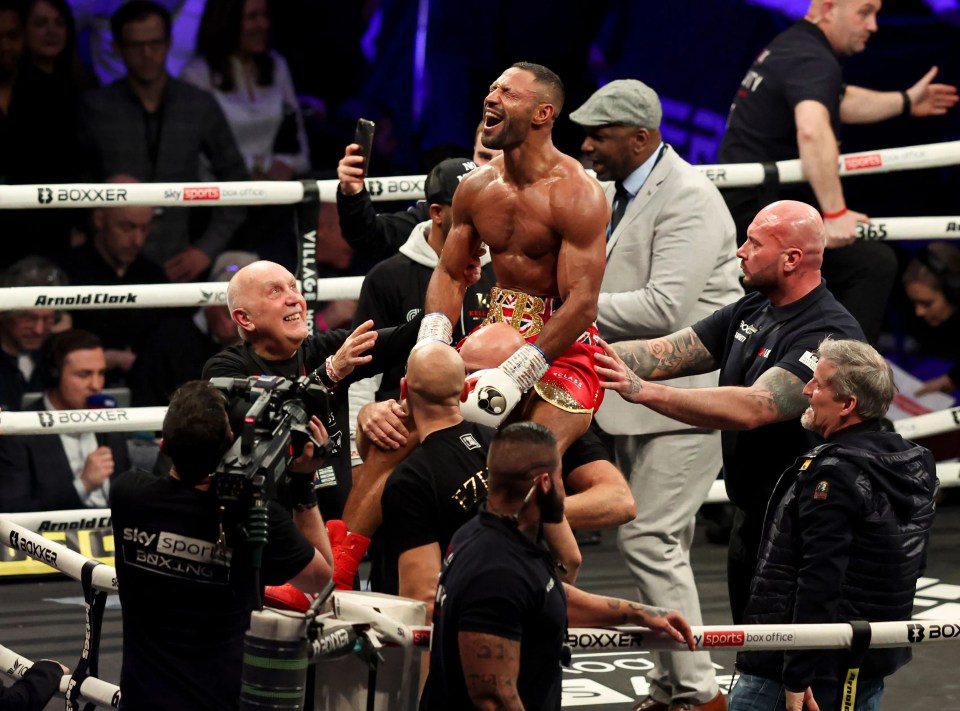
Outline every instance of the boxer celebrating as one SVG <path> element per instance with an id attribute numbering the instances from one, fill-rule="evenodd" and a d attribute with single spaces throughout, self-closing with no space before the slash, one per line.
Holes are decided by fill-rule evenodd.
<path id="1" fill-rule="evenodd" d="M 555 149 L 551 136 L 554 121 L 562 108 L 564 93 L 561 81 L 552 71 L 538 64 L 517 63 L 495 80 L 486 99 L 481 142 L 488 148 L 503 149 L 503 155 L 464 177 L 454 199 L 452 228 L 427 291 L 426 313 L 418 341 L 440 340 L 449 343 L 468 283 L 463 270 L 481 241 L 487 245 L 498 284 L 492 291 L 487 323 L 507 322 L 525 338 L 526 345 L 479 380 L 464 409 L 467 418 L 496 427 L 515 409 L 524 393 L 535 390 L 519 410 L 520 416 L 548 426 L 557 437 L 562 451 L 586 430 L 602 396 L 598 378 L 591 370 L 593 354 L 598 350 L 594 321 L 605 260 L 604 236 L 610 213 L 600 185 L 586 174 L 578 162 Z"/>

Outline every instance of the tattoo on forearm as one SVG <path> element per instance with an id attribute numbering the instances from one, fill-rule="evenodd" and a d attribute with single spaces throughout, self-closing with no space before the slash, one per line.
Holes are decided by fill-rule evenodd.
<path id="1" fill-rule="evenodd" d="M 682 375 L 708 372 L 716 367 L 716 362 L 710 353 L 704 346 L 692 329 L 688 328 L 669 336 L 650 340 L 617 343 L 614 347 L 629 370 L 640 378 L 649 379 L 663 379 Z"/>
<path id="2" fill-rule="evenodd" d="M 605 598 L 606 606 L 614 612 L 621 612 L 620 618 L 614 624 L 624 624 L 635 620 L 634 613 L 639 612 L 644 614 L 649 617 L 666 617 L 669 611 L 664 608 L 646 605 L 636 602 L 630 602 L 615 598 L 608 598 Z"/>
<path id="3" fill-rule="evenodd" d="M 802 392 L 804 384 L 797 376 L 781 368 L 773 368 L 762 375 L 751 393 L 751 399 L 765 407 L 772 416 L 778 421 L 798 417 L 804 412 L 808 404 L 807 399 Z"/>

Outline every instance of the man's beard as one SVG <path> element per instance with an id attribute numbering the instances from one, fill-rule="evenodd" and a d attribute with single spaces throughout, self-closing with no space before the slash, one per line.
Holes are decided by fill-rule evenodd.
<path id="1" fill-rule="evenodd" d="M 564 516 L 564 498 L 560 493 L 556 487 L 552 487 L 546 494 L 538 493 L 537 499 L 540 511 L 540 518 L 542 523 L 549 524 L 553 524 L 562 523 Z"/>

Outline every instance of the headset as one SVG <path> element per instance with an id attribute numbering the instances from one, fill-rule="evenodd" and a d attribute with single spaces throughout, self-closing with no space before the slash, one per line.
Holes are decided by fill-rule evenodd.
<path id="1" fill-rule="evenodd" d="M 62 374 L 63 365 L 68 355 L 74 351 L 98 348 L 103 348 L 102 343 L 96 335 L 80 329 L 72 329 L 52 336 L 49 340 L 43 358 L 43 363 L 47 380 L 46 387 L 54 389 L 59 386 Z"/>
<path id="2" fill-rule="evenodd" d="M 917 254 L 917 258 L 937 279 L 940 289 L 950 304 L 956 307 L 960 307 L 960 272 L 954 270 L 933 250 L 927 246 Z"/>

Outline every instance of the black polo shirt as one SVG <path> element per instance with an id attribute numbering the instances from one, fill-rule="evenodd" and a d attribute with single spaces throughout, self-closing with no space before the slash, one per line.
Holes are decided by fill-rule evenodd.
<path id="1" fill-rule="evenodd" d="M 719 160 L 723 163 L 736 163 L 783 160 L 797 158 L 798 152 L 794 111 L 798 103 L 805 100 L 817 101 L 827 107 L 835 137 L 840 135 L 840 103 L 844 89 L 841 66 L 824 33 L 815 25 L 805 20 L 801 20 L 775 38 L 758 56 L 748 71 L 735 95 L 728 117 L 726 131 L 719 150 Z"/>
<path id="2" fill-rule="evenodd" d="M 519 532 L 514 522 L 488 512 L 483 504 L 478 514 L 455 534 L 441 575 L 434 615 L 429 677 L 419 708 L 428 711 L 443 711 L 472 708 L 465 683 L 458 641 L 460 631 L 489 634 L 520 642 L 520 660 L 517 690 L 525 709 L 559 710 L 561 706 L 561 676 L 560 657 L 567 624 L 566 597 L 549 552 Z"/>
<path id="3" fill-rule="evenodd" d="M 764 295 L 754 292 L 723 308 L 691 327 L 720 366 L 719 386 L 751 386 L 770 368 L 779 367 L 795 375 L 805 382 L 811 378 L 816 364 L 815 352 L 823 338 L 866 340 L 859 324 L 826 288 L 822 280 L 820 285 L 801 299 L 782 307 L 774 307 Z M 721 432 L 724 473 L 727 493 L 731 501 L 748 514 L 763 516 L 766 505 L 778 477 L 796 458 L 818 443 L 801 425 L 798 418 L 745 431 L 725 431 Z"/>

